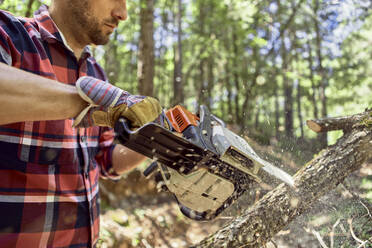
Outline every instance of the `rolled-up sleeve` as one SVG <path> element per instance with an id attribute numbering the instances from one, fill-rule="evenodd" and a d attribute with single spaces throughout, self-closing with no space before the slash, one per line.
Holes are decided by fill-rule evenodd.
<path id="1" fill-rule="evenodd" d="M 99 150 L 95 158 L 99 165 L 100 166 L 101 178 L 116 180 L 120 179 L 121 176 L 116 173 L 113 168 L 113 165 L 112 154 L 115 147 L 114 140 L 115 137 L 114 130 L 109 128 L 102 128 L 100 137 L 99 138 Z"/>
<path id="2" fill-rule="evenodd" d="M 4 26 L 5 28 L 5 22 L 4 17 L 2 11 L 0 13 L 0 62 L 7 64 L 11 66 L 12 64 L 12 59 L 11 55 L 10 46 L 12 43 L 11 38 L 10 40 L 9 34 L 5 31 Z"/>
<path id="3" fill-rule="evenodd" d="M 0 62 L 7 64 L 11 66 L 12 64 L 12 59 L 10 54 L 9 47 L 6 42 L 6 38 L 5 40 L 6 35 L 4 32 L 4 31 L 0 26 Z"/>
<path id="4" fill-rule="evenodd" d="M 21 58 L 20 48 L 22 48 L 24 43 L 20 37 L 22 37 L 22 32 L 25 32 L 24 28 L 20 22 L 13 16 L 9 13 L 3 10 L 0 10 L 0 62 L 4 63 L 11 66 L 19 67 L 19 62 Z"/>

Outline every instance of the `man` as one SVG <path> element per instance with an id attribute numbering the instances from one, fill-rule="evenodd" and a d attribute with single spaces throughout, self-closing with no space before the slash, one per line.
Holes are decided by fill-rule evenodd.
<path id="1" fill-rule="evenodd" d="M 113 145 L 113 133 L 111 128 L 121 115 L 129 120 L 132 127 L 138 127 L 156 118 L 162 112 L 158 101 L 150 97 L 134 96 L 106 82 L 106 76 L 91 54 L 87 45 L 92 44 L 102 45 L 108 42 L 109 36 L 121 21 L 127 19 L 126 4 L 125 0 L 53 0 L 50 7 L 42 6 L 35 14 L 34 18 L 24 18 L 16 17 L 5 11 L 0 10 L 0 93 L 0 247 L 95 247 L 99 233 L 99 212 L 98 177 L 116 178 L 122 173 L 134 167 L 144 160 L 142 156 L 119 145 Z"/>

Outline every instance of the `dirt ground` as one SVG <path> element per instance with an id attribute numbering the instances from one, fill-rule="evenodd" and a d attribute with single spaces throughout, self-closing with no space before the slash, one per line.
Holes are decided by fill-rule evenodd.
<path id="1" fill-rule="evenodd" d="M 176 202 L 167 194 L 133 194 L 116 201 L 115 208 L 108 206 L 103 202 L 103 212 L 101 218 L 101 238 L 99 247 L 118 247 L 122 248 L 137 247 L 150 248 L 148 247 L 169 248 L 187 247 L 197 243 L 226 224 L 235 216 L 249 207 L 250 203 L 264 194 L 257 189 L 243 196 L 240 201 L 225 211 L 218 219 L 208 222 L 197 222 L 184 217 L 180 211 Z M 286 248 L 349 247 L 372 247 L 372 164 L 365 164 L 362 168 L 348 177 L 343 184 L 338 186 L 335 190 L 323 197 L 305 214 L 296 219 L 286 228 L 277 234 L 267 246 L 269 248 Z M 142 186 L 146 188 L 151 186 Z"/>

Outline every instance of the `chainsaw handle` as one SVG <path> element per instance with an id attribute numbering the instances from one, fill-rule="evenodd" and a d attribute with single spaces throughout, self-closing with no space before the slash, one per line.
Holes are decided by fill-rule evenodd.
<path id="1" fill-rule="evenodd" d="M 135 133 L 135 131 L 132 131 L 130 127 L 130 122 L 126 119 L 124 117 L 120 117 L 117 122 L 115 126 L 115 130 L 117 125 L 121 125 L 123 130 L 124 131 L 126 132 L 124 133 L 130 134 L 128 135 Z"/>
<path id="2" fill-rule="evenodd" d="M 170 130 L 170 131 L 174 131 L 173 125 L 163 110 L 160 114 L 160 115 L 152 122 L 157 124 Z M 135 132 L 131 130 L 130 126 L 130 122 L 126 119 L 124 117 L 120 117 L 116 123 L 114 129 L 116 130 L 118 126 L 118 125 L 122 126 L 125 132 L 129 134 L 133 134 Z"/>
<path id="3" fill-rule="evenodd" d="M 126 119 L 124 117 L 120 117 L 116 123 L 115 122 L 114 130 L 121 143 L 124 145 L 127 141 L 129 141 L 131 134 L 132 136 L 135 132 L 130 129 L 130 122 Z"/>
<path id="4" fill-rule="evenodd" d="M 131 136 L 137 133 L 137 129 L 132 131 L 130 121 L 123 117 L 120 117 L 116 123 L 115 124 L 114 129 L 117 134 L 119 134 L 119 140 L 120 140 L 122 144 L 124 144 L 129 140 Z M 170 121 L 163 110 L 161 114 L 152 122 L 150 122 L 161 126 L 164 128 L 168 129 L 170 131 L 175 131 Z M 141 126 L 139 129 L 142 128 Z"/>

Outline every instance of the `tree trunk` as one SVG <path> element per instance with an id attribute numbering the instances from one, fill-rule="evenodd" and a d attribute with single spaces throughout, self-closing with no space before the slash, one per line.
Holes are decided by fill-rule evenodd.
<path id="1" fill-rule="evenodd" d="M 243 68 L 245 68 L 243 71 L 242 81 L 243 81 L 245 91 L 243 104 L 242 105 L 241 112 L 242 116 L 241 121 L 241 126 L 243 129 L 247 127 L 247 123 L 250 118 L 251 120 L 251 112 L 254 112 L 248 107 L 250 107 L 250 103 L 254 95 L 254 90 L 257 84 L 257 79 L 260 74 L 260 68 L 261 64 L 259 58 L 259 49 L 256 45 L 252 50 L 253 50 L 253 61 L 256 61 L 255 66 L 255 72 L 251 76 L 249 79 L 249 74 L 247 69 L 250 65 L 246 58 L 245 60 L 244 58 L 244 64 Z M 252 81 L 250 85 L 247 84 L 248 81 Z"/>
<path id="2" fill-rule="evenodd" d="M 278 75 L 280 74 L 279 69 L 278 67 L 274 66 L 272 74 L 270 76 L 270 83 L 271 81 L 274 85 L 273 92 L 274 97 L 274 101 L 275 107 L 274 105 L 275 113 L 275 137 L 278 141 L 279 140 L 280 132 L 279 130 L 280 126 L 280 112 L 279 105 L 280 107 L 279 100 L 279 84 L 277 78 Z M 275 65 L 275 58 L 274 56 L 272 57 L 273 65 Z"/>
<path id="3" fill-rule="evenodd" d="M 205 70 L 205 59 L 201 58 L 199 65 L 199 78 L 196 80 L 196 84 L 199 84 L 198 101 L 196 102 L 200 105 L 205 104 L 206 102 L 206 98 L 205 93 L 206 89 Z"/>
<path id="4" fill-rule="evenodd" d="M 27 8 L 25 13 L 25 17 L 31 17 L 32 13 L 32 6 L 35 1 L 36 0 L 29 0 L 28 5 L 27 3 Z"/>
<path id="5" fill-rule="evenodd" d="M 320 92 L 320 98 L 322 106 L 322 118 L 326 118 L 327 116 L 327 99 L 325 91 L 326 91 L 327 83 L 325 69 L 323 66 L 323 58 L 321 50 L 322 48 L 322 39 L 320 31 L 319 21 L 317 18 L 314 23 L 315 27 L 316 35 L 316 43 L 317 47 L 316 48 L 318 63 L 318 71 L 320 75 L 321 79 Z M 328 143 L 327 134 L 328 133 L 323 133 L 320 135 L 320 139 L 322 147 L 322 148 L 326 147 Z M 315 4 L 314 11 L 315 12 L 315 16 L 318 16 L 319 2 L 314 0 Z"/>
<path id="6" fill-rule="evenodd" d="M 235 99 L 235 123 L 237 124 L 241 124 L 241 120 L 240 101 L 240 96 L 239 98 L 240 90 L 240 79 L 238 71 L 239 66 L 238 65 L 238 59 L 241 55 L 240 56 L 237 42 L 238 43 L 237 31 L 235 26 L 233 24 L 232 34 L 233 54 L 234 54 L 233 61 L 233 77 L 235 85 L 236 92 Z"/>
<path id="7" fill-rule="evenodd" d="M 228 117 L 227 116 L 227 120 L 232 121 L 234 120 L 233 111 L 233 102 L 232 104 L 233 97 L 232 80 L 230 63 L 231 59 L 230 52 L 231 48 L 230 47 L 230 40 L 227 36 L 224 41 L 225 49 L 227 52 L 227 59 L 225 63 L 225 85 L 227 92 L 227 106 L 228 112 L 226 113 Z M 229 33 L 229 30 L 227 30 L 226 33 Z"/>
<path id="8" fill-rule="evenodd" d="M 301 85 L 300 80 L 297 80 L 297 111 L 299 122 L 300 129 L 301 133 L 301 138 L 303 141 L 304 137 L 304 132 L 302 112 L 301 97 L 302 99 Z"/>
<path id="9" fill-rule="evenodd" d="M 200 58 L 199 67 L 199 79 L 195 80 L 195 89 L 199 89 L 197 103 L 199 105 L 205 104 L 206 100 L 205 93 L 206 86 L 205 73 L 205 67 L 206 61 L 204 57 L 203 56 L 203 51 L 201 50 L 199 56 L 200 54 L 199 60 Z M 205 34 L 205 17 L 206 11 L 205 2 L 203 0 L 199 1 L 199 14 L 200 28 L 199 33 L 200 31 L 200 35 L 202 38 Z M 196 106 L 198 107 L 197 110 L 200 106 Z"/>
<path id="10" fill-rule="evenodd" d="M 138 70 L 137 74 L 139 83 L 138 88 L 140 94 L 144 95 L 153 96 L 153 85 L 155 69 L 154 48 L 154 0 L 140 0 L 140 36 L 139 47 L 138 66 Z"/>
<path id="11" fill-rule="evenodd" d="M 225 68 L 226 75 L 225 80 L 225 84 L 227 92 L 227 107 L 228 111 L 225 113 L 228 115 L 227 119 L 231 121 L 233 120 L 233 115 L 232 117 L 233 110 L 232 97 L 233 93 L 232 95 L 231 78 L 230 80 L 231 75 L 230 70 L 230 66 L 229 61 L 226 61 Z M 229 50 L 228 48 L 227 50 Z"/>
<path id="12" fill-rule="evenodd" d="M 372 109 L 362 114 L 343 118 L 342 119 L 345 124 L 344 136 L 339 139 L 336 144 L 326 149 L 294 175 L 295 185 L 294 189 L 284 184 L 282 184 L 268 193 L 259 201 L 252 206 L 242 215 L 236 218 L 230 223 L 195 246 L 193 247 L 262 247 L 277 233 L 298 216 L 302 214 L 309 208 L 322 196 L 334 189 L 340 183 L 351 173 L 359 168 L 364 162 L 372 157 L 371 149 L 372 147 Z M 337 118 L 333 118 L 331 123 L 337 123 Z M 312 123 L 319 123 L 313 119 Z"/>
<path id="13" fill-rule="evenodd" d="M 275 97 L 275 135 L 277 140 L 279 140 L 280 136 L 280 131 L 279 133 L 280 125 L 280 120 L 279 97 L 279 88 L 277 80 L 275 79 L 274 95 Z"/>
<path id="14" fill-rule="evenodd" d="M 319 119 L 318 110 L 316 98 L 316 94 L 317 88 L 316 90 L 314 75 L 313 63 L 312 50 L 311 45 L 309 41 L 307 41 L 307 46 L 309 55 L 308 57 L 309 69 L 310 73 L 309 78 L 311 82 L 312 92 L 311 96 L 311 100 L 313 105 L 313 116 L 315 119 Z"/>
<path id="15" fill-rule="evenodd" d="M 283 80 L 285 103 L 284 102 L 285 114 L 285 131 L 286 135 L 288 138 L 292 138 L 294 136 L 293 133 L 293 98 L 292 93 L 293 91 L 292 84 L 285 75 Z"/>
<path id="16" fill-rule="evenodd" d="M 259 129 L 260 119 L 260 115 L 262 106 L 263 105 L 259 103 L 258 98 L 256 101 L 256 105 L 255 105 L 256 107 L 255 122 L 254 126 L 256 131 L 257 130 Z"/>
<path id="17" fill-rule="evenodd" d="M 126 75 L 130 75 L 128 81 L 131 82 L 136 82 L 135 73 L 137 69 L 137 58 L 136 54 L 137 55 L 136 51 L 131 48 L 128 53 L 128 55 L 130 63 L 128 67 L 129 68 L 125 68 L 128 74 Z M 137 83 L 131 83 L 128 89 L 129 92 L 136 92 L 134 91 L 138 89 Z"/>
<path id="18" fill-rule="evenodd" d="M 296 88 L 297 117 L 299 122 L 300 134 L 300 139 L 304 141 L 304 126 L 302 112 L 302 104 L 301 99 L 302 101 L 302 95 L 301 80 L 297 79 L 294 79 L 294 85 Z M 295 32 L 291 29 L 290 35 L 292 42 L 292 48 L 291 48 L 293 52 L 292 67 L 294 71 L 301 71 L 299 64 L 301 60 L 300 55 L 297 50 L 297 49 L 300 45 L 298 44 Z"/>
<path id="19" fill-rule="evenodd" d="M 215 80 L 214 75 L 214 60 L 212 56 L 211 55 L 208 59 L 208 78 L 207 91 L 207 95 L 208 97 L 206 105 L 207 105 L 208 109 L 212 109 L 213 100 L 213 96 L 214 80 Z"/>
<path id="20" fill-rule="evenodd" d="M 284 40 L 284 36 L 282 39 L 282 57 L 283 63 L 282 61 L 283 80 L 284 96 L 285 100 L 284 104 L 285 126 L 285 131 L 287 138 L 292 138 L 293 136 L 293 98 L 292 94 L 293 90 L 292 82 L 287 78 L 286 74 L 288 70 L 288 59 L 287 50 L 285 46 Z"/>
<path id="21" fill-rule="evenodd" d="M 165 58 L 166 51 L 167 53 L 168 48 L 166 44 L 167 35 L 171 32 L 168 27 L 169 23 L 170 23 L 170 19 L 168 15 L 168 9 L 172 7 L 167 5 L 169 3 L 165 3 L 160 7 L 161 11 L 160 17 L 161 15 L 161 27 L 160 38 L 158 39 L 157 54 L 159 54 L 159 59 L 156 59 L 155 64 L 155 68 L 166 68 L 167 62 Z M 164 69 L 160 69 L 155 72 L 156 76 L 159 80 L 157 86 L 154 90 L 155 96 L 162 96 L 162 104 L 171 107 L 174 100 L 174 93 L 171 97 L 168 90 L 168 80 L 164 73 Z M 181 77 L 181 82 L 183 79 Z"/>
<path id="22" fill-rule="evenodd" d="M 178 0 L 178 10 L 176 20 L 178 28 L 177 33 L 177 44 L 175 45 L 174 52 L 174 71 L 173 90 L 173 94 L 174 96 L 173 101 L 173 105 L 180 104 L 184 102 L 183 82 L 182 69 L 182 55 L 183 57 L 182 48 L 182 0 Z"/>
<path id="23" fill-rule="evenodd" d="M 109 43 L 105 46 L 104 61 L 105 61 L 104 68 L 110 83 L 115 85 L 118 81 L 121 67 L 117 65 L 119 60 L 118 57 L 118 53 L 117 38 L 118 34 L 117 30 L 115 30 L 114 37 L 114 41 L 113 41 Z"/>

